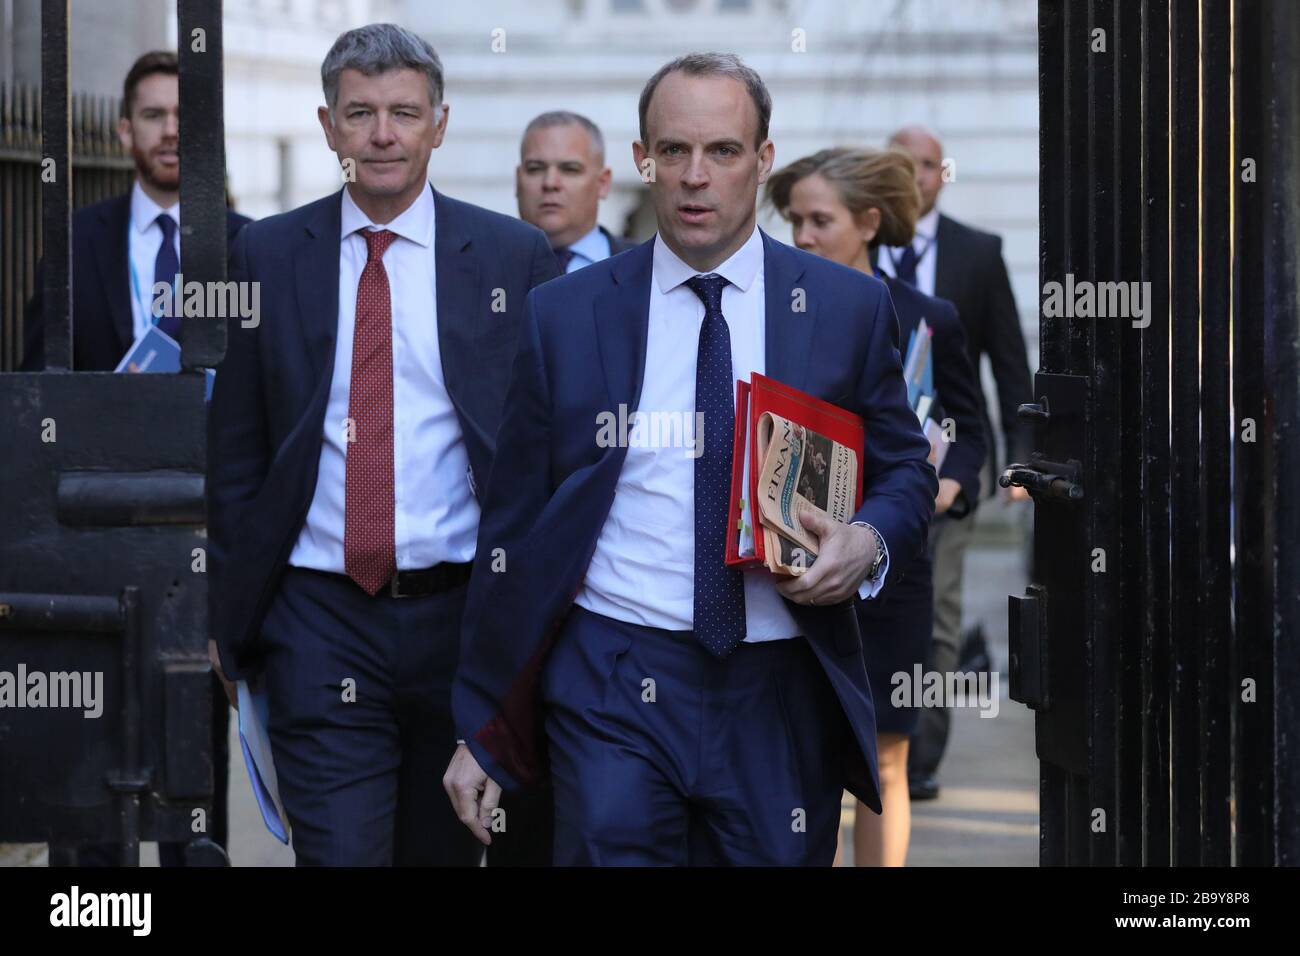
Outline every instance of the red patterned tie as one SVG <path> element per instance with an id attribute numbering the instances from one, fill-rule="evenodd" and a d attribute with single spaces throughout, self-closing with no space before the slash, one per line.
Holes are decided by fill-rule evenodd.
<path id="1" fill-rule="evenodd" d="M 386 230 L 362 232 L 368 246 L 368 259 L 361 275 L 357 291 L 349 405 L 351 436 L 346 455 L 345 568 L 348 575 L 372 597 L 387 584 L 395 572 L 392 330 L 390 288 L 382 257 L 397 235 Z"/>

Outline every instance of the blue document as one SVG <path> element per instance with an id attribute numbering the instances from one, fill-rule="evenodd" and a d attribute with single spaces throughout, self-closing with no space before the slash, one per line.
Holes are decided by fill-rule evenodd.
<path id="1" fill-rule="evenodd" d="M 238 694 L 238 718 L 241 747 L 254 794 L 264 822 L 270 832 L 283 843 L 289 844 L 289 822 L 279 795 L 277 780 L 267 728 L 268 716 L 268 701 L 264 690 L 251 691 L 246 681 L 238 681 L 236 685 Z"/>
<path id="2" fill-rule="evenodd" d="M 138 339 L 116 367 L 115 371 L 129 374 L 150 373 L 178 373 L 181 369 L 181 348 L 177 341 L 154 325 Z M 204 369 L 205 379 L 205 400 L 210 400 L 215 373 L 213 369 Z"/>
<path id="3" fill-rule="evenodd" d="M 908 393 L 909 403 L 915 411 L 923 395 L 933 398 L 934 394 L 932 359 L 932 334 L 927 322 L 923 319 L 909 337 L 904 364 L 904 375 Z"/>
<path id="4" fill-rule="evenodd" d="M 179 372 L 181 367 L 181 349 L 179 343 L 154 325 L 135 342 L 132 347 L 119 363 L 115 371 L 131 373 L 172 373 Z"/>

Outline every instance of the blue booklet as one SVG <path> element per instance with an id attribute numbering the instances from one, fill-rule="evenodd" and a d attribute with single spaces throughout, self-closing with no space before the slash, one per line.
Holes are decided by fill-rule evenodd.
<path id="1" fill-rule="evenodd" d="M 944 438 L 943 430 L 934 416 L 936 398 L 933 371 L 933 332 L 923 318 L 909 338 L 904 365 L 904 375 L 910 403 L 926 436 L 930 440 L 931 450 L 929 460 L 937 471 L 942 468 L 950 442 Z"/>
<path id="2" fill-rule="evenodd" d="M 923 318 L 909 337 L 904 364 L 904 376 L 908 391 L 909 402 L 914 410 L 917 410 L 922 398 L 927 396 L 932 400 L 934 396 L 932 357 L 932 334 L 927 322 Z"/>
<path id="3" fill-rule="evenodd" d="M 264 690 L 251 691 L 246 681 L 238 681 L 236 685 L 238 694 L 238 719 L 241 748 L 253 791 L 265 825 L 272 834 L 283 843 L 289 844 L 289 821 L 278 792 L 278 785 L 267 728 L 268 718 L 268 701 Z"/>
<path id="4" fill-rule="evenodd" d="M 147 332 L 137 340 L 116 367 L 115 372 L 132 374 L 149 373 L 178 373 L 181 369 L 181 348 L 178 342 L 155 325 L 151 325 Z M 210 400 L 215 373 L 213 369 L 205 369 L 205 400 Z"/>

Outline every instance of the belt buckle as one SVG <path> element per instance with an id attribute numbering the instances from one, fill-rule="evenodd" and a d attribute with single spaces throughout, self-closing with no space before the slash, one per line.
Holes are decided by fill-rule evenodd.
<path id="1" fill-rule="evenodd" d="M 395 570 L 393 576 L 389 579 L 388 589 L 390 597 L 395 598 L 402 598 L 407 596 L 401 592 L 399 583 L 401 571 Z"/>

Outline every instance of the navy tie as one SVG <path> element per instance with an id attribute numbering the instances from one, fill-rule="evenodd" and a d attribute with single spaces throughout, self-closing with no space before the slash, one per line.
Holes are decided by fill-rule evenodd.
<path id="1" fill-rule="evenodd" d="M 917 273 L 918 257 L 913 246 L 909 245 L 905 249 L 902 255 L 895 263 L 896 278 L 914 287 L 917 286 Z"/>
<path id="2" fill-rule="evenodd" d="M 557 260 L 561 274 L 566 273 L 568 265 L 576 253 L 570 247 L 554 247 L 553 250 Z"/>
<path id="3" fill-rule="evenodd" d="M 729 330 L 721 309 L 722 291 L 729 281 L 717 274 L 708 274 L 687 279 L 686 285 L 702 300 L 706 309 L 698 344 L 695 412 L 703 415 L 703 434 L 695 436 L 700 453 L 694 463 L 694 633 L 705 649 L 720 659 L 729 655 L 746 638 L 743 572 L 725 564 L 725 545 L 728 526 L 734 428 L 734 385 Z"/>
<path id="4" fill-rule="evenodd" d="M 170 287 L 174 286 L 180 265 L 174 242 L 177 225 L 175 221 L 170 215 L 163 213 L 158 216 L 156 220 L 163 232 L 163 240 L 155 261 L 154 284 L 163 283 Z M 178 296 L 172 295 L 167 299 L 172 305 L 170 313 L 158 318 L 157 323 L 159 330 L 176 339 L 180 326 Z M 152 316 L 152 303 L 155 297 L 151 291 L 150 299 Z"/>

